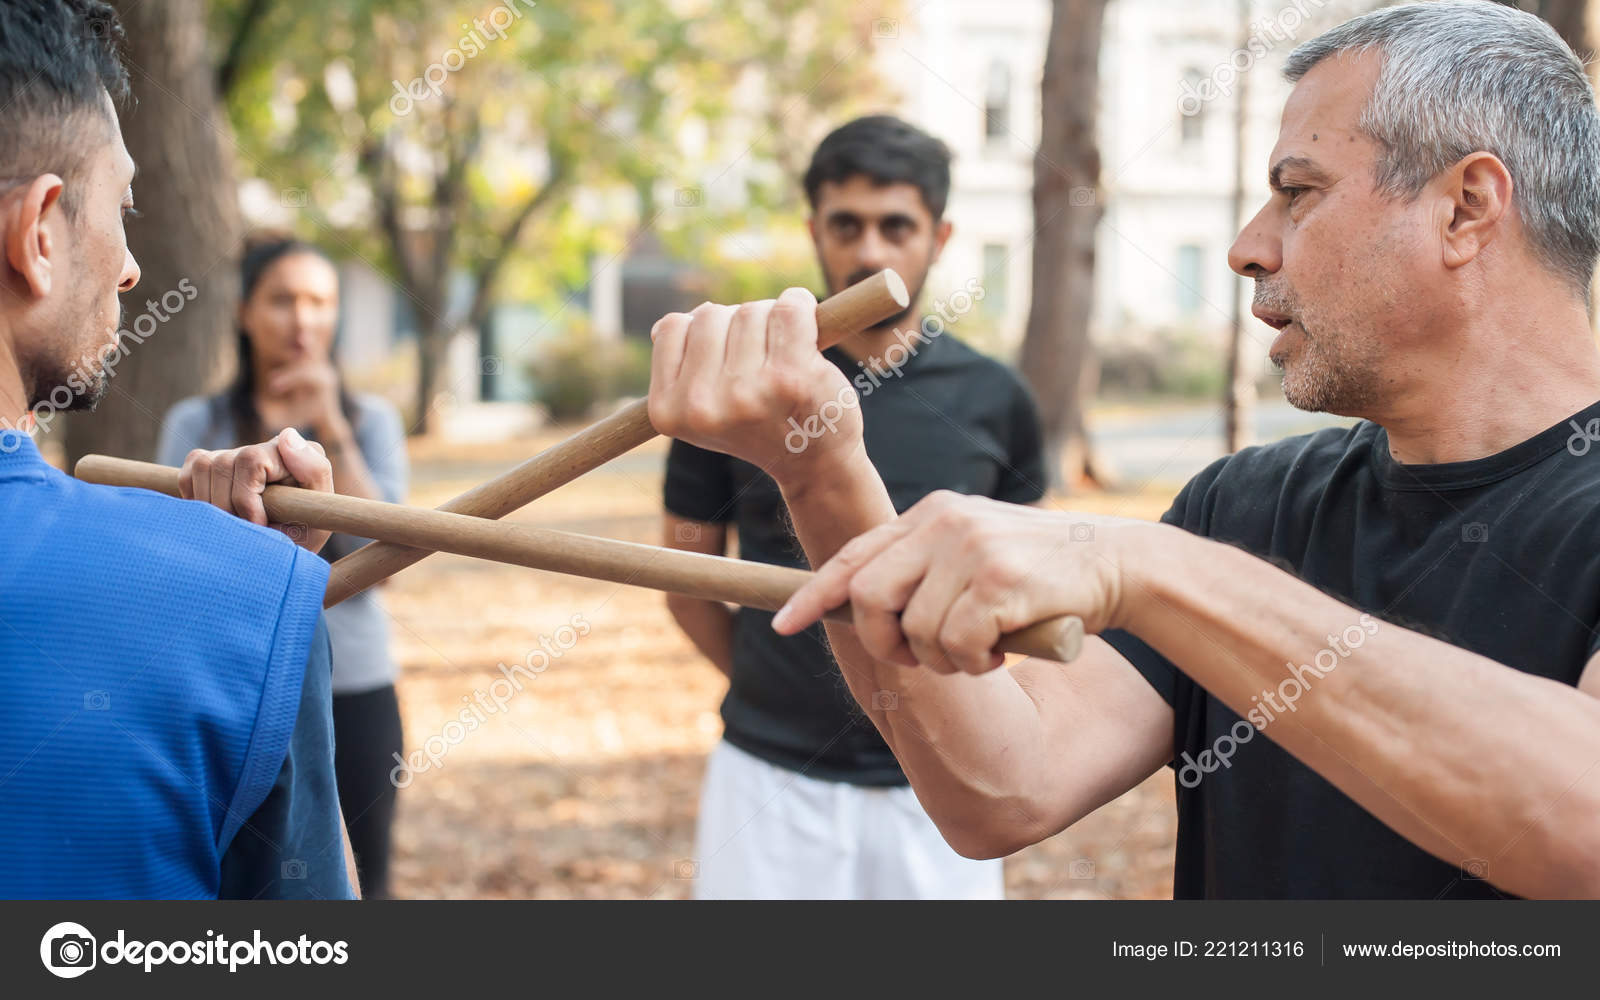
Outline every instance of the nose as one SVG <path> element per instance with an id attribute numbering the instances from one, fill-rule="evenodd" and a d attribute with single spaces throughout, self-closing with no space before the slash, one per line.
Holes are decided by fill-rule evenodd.
<path id="1" fill-rule="evenodd" d="M 1241 230 L 1229 251 L 1228 260 L 1230 268 L 1239 275 L 1249 278 L 1257 278 L 1277 272 L 1282 266 L 1282 244 L 1272 217 L 1272 207 L 1270 203 L 1260 210 Z"/>
<path id="2" fill-rule="evenodd" d="M 141 270 L 131 250 L 125 250 L 125 259 L 119 279 L 118 288 L 119 293 L 125 293 L 133 289 L 141 278 Z"/>
<path id="3" fill-rule="evenodd" d="M 881 270 L 889 265 L 889 245 L 879 232 L 876 226 L 868 226 L 857 245 L 858 267 L 863 270 L 874 271 Z"/>

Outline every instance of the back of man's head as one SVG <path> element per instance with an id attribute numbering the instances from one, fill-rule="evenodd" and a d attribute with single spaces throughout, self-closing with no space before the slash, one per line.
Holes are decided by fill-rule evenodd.
<path id="1" fill-rule="evenodd" d="M 935 222 L 941 219 L 947 203 L 950 185 L 950 151 L 940 140 L 893 116 L 873 115 L 855 119 L 834 130 L 820 143 L 804 176 L 803 184 L 812 209 L 816 208 L 820 189 L 824 183 L 841 183 L 855 176 L 866 176 L 876 185 L 910 183 L 920 191 L 925 205 Z"/>
<path id="2" fill-rule="evenodd" d="M 75 184 L 95 148 L 104 144 L 112 124 L 107 99 L 120 104 L 128 94 L 128 76 L 117 52 L 124 33 L 113 9 L 99 0 L 3 0 L 0 4 L 0 185 L 22 184 L 49 172 L 66 179 L 61 206 L 69 213 L 76 211 Z"/>
<path id="3" fill-rule="evenodd" d="M 1600 250 L 1600 113 L 1582 63 L 1547 23 L 1532 14 L 1488 0 L 1438 0 L 1379 9 L 1346 22 L 1297 48 L 1286 61 L 1285 76 L 1296 83 L 1324 60 L 1345 53 L 1378 52 L 1383 65 L 1359 126 L 1382 150 L 1375 168 L 1377 188 L 1406 201 L 1416 197 L 1430 179 L 1476 151 L 1491 152 L 1504 163 L 1515 185 L 1513 203 L 1533 252 L 1554 272 L 1566 278 L 1576 290 L 1587 290 Z"/>

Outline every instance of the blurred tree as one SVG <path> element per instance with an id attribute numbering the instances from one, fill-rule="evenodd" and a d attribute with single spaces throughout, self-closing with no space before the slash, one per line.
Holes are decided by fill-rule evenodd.
<path id="1" fill-rule="evenodd" d="M 1230 326 L 1226 356 L 1223 398 L 1225 448 L 1229 452 L 1236 452 L 1252 443 L 1256 394 L 1255 378 L 1251 366 L 1245 362 L 1246 316 L 1244 278 L 1229 276 L 1229 286 L 1232 291 Z M 1239 74 L 1234 97 L 1233 133 L 1234 145 L 1234 173 L 1231 206 L 1234 232 L 1241 232 L 1249 217 L 1246 199 L 1247 183 L 1251 165 L 1247 160 L 1247 134 L 1250 100 L 1250 72 Z M 1237 51 L 1247 51 L 1252 33 L 1252 0 L 1236 0 L 1239 36 Z"/>
<path id="2" fill-rule="evenodd" d="M 124 330 L 147 315 L 156 317 L 154 331 L 140 344 L 124 338 L 124 354 L 115 363 L 112 389 L 95 414 L 69 419 L 65 447 L 69 465 L 90 451 L 148 460 L 153 456 L 161 419 L 170 405 L 217 376 L 230 353 L 236 290 L 232 260 L 240 230 L 233 166 L 233 146 L 227 120 L 219 113 L 214 71 L 200 0 L 113 0 L 125 27 L 133 98 L 122 119 L 125 142 L 140 172 L 135 183 L 136 202 L 145 219 L 129 221 L 128 242 L 143 271 L 141 281 L 124 302 Z M 178 292 L 185 279 L 199 294 L 176 311 L 161 305 L 164 294 Z"/>
<path id="3" fill-rule="evenodd" d="M 1549 22 L 1580 58 L 1588 64 L 1595 51 L 1589 28 L 1589 0 L 1497 0 L 1502 3 L 1533 13 Z"/>
<path id="4" fill-rule="evenodd" d="M 1100 158 L 1096 128 L 1099 97 L 1099 57 L 1106 0 L 1054 0 L 1041 87 L 1042 130 L 1034 161 L 1033 207 L 1035 226 L 1032 271 L 1032 300 L 1019 364 L 1037 398 L 1054 485 L 1067 490 L 1086 482 L 1104 485 L 1104 475 L 1097 475 L 1086 430 L 1083 403 L 1090 348 L 1088 335 L 1093 293 L 1096 229 L 1101 215 L 1099 189 Z"/>
<path id="5" fill-rule="evenodd" d="M 707 0 L 570 0 L 559 5 L 526 2 L 429 4 L 416 0 L 346 0 L 292 16 L 272 8 L 260 16 L 274 41 L 275 58 L 262 58 L 260 45 L 239 45 L 229 110 L 260 177 L 337 253 L 360 254 L 390 274 L 410 301 L 420 337 L 415 432 L 425 432 L 441 392 L 446 350 L 457 332 L 480 327 L 502 289 L 553 303 L 586 284 L 595 253 L 621 257 L 630 238 L 657 226 L 682 235 L 681 245 L 706 247 L 711 232 L 731 229 L 725 203 L 761 207 L 780 202 L 793 180 L 793 139 L 808 111 L 871 92 L 870 21 L 846 0 L 712 3 Z M 229 23 L 244 22 L 256 0 L 234 0 Z M 707 164 L 721 164 L 698 184 L 682 182 Z"/>

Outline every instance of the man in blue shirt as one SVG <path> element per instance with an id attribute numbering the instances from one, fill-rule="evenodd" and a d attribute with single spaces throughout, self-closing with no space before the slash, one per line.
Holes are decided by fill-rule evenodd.
<path id="1" fill-rule="evenodd" d="M 112 9 L 96 0 L 7 0 L 0 8 L 0 369 L 0 618 L 0 844 L 0 898 L 350 898 L 354 893 L 334 784 L 328 640 L 319 610 L 328 568 L 313 553 L 327 535 L 308 533 L 303 546 L 202 504 L 80 483 L 45 464 L 25 429 L 61 411 L 91 408 L 106 391 L 105 355 L 116 347 L 120 293 L 134 288 L 140 272 L 126 244 L 121 217 L 131 209 L 134 166 L 121 139 L 115 104 L 128 90 L 116 49 L 122 34 Z M 218 483 L 230 494 L 217 505 L 264 525 L 258 493 L 271 480 L 331 490 L 331 469 L 320 451 L 289 431 L 269 444 L 193 457 L 184 471 L 191 495 L 214 497 Z"/>

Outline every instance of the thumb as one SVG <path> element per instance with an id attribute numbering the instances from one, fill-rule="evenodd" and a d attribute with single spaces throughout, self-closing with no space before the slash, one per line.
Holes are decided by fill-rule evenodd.
<path id="1" fill-rule="evenodd" d="M 319 445 L 305 440 L 293 427 L 281 431 L 277 440 L 278 450 L 289 475 L 303 487 L 331 493 L 333 487 L 333 476 L 330 462 Z"/>

